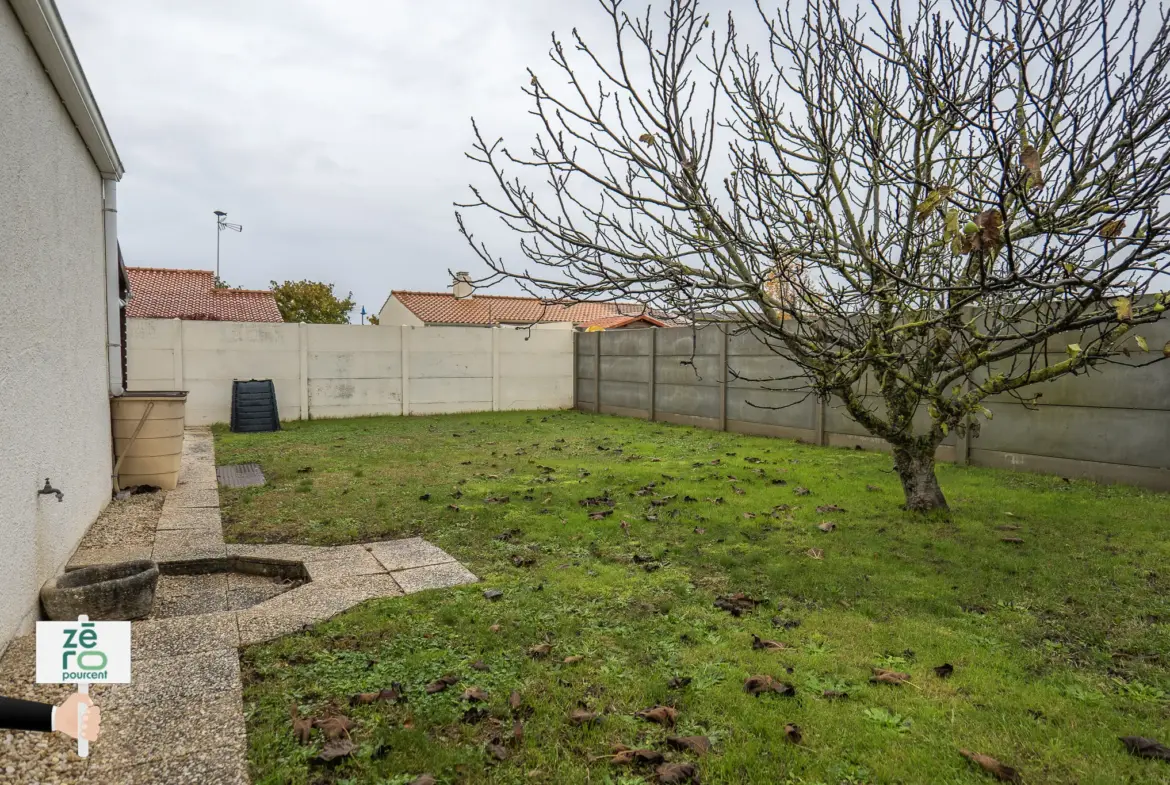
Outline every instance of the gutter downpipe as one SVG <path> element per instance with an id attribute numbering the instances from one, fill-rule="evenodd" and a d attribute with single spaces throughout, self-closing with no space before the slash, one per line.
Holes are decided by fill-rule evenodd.
<path id="1" fill-rule="evenodd" d="M 107 340 L 109 394 L 112 398 L 123 395 L 125 391 L 122 385 L 121 360 L 120 309 L 120 275 L 118 250 L 116 180 L 107 178 L 103 182 L 103 207 L 106 274 Z"/>

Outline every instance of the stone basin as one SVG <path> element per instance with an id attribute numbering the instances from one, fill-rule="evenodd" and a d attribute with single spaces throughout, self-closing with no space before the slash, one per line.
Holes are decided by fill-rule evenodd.
<path id="1" fill-rule="evenodd" d="M 75 620 L 84 613 L 92 620 L 129 620 L 143 618 L 151 614 L 160 568 L 153 560 L 136 560 L 125 562 L 87 567 L 67 572 L 46 582 L 39 593 L 47 617 L 56 620 Z"/>

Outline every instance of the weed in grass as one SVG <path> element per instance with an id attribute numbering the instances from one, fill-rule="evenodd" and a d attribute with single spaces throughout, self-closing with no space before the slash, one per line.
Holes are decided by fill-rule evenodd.
<path id="1" fill-rule="evenodd" d="M 883 707 L 870 707 L 863 710 L 863 716 L 871 722 L 881 727 L 900 733 L 908 733 L 911 728 L 911 721 L 900 714 L 891 711 Z"/>

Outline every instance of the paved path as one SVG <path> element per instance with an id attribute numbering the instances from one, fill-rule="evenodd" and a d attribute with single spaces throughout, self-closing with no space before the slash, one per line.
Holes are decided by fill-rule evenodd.
<path id="1" fill-rule="evenodd" d="M 193 784 L 239 785 L 248 782 L 245 732 L 238 648 L 304 629 L 367 600 L 474 582 L 477 578 L 448 554 L 420 538 L 335 547 L 287 545 L 236 545 L 224 544 L 215 471 L 213 438 L 207 429 L 187 430 L 178 488 L 166 495 L 152 546 L 83 548 L 71 559 L 69 568 L 148 557 L 160 563 L 163 573 L 154 611 L 157 617 L 132 624 L 132 684 L 95 688 L 95 699 L 104 712 L 102 737 L 92 745 L 89 765 L 77 782 L 184 785 Z M 272 565 L 299 572 L 304 583 L 287 590 L 271 578 L 235 571 L 245 569 L 255 573 L 257 565 Z M 189 575 L 197 564 L 220 572 Z"/>

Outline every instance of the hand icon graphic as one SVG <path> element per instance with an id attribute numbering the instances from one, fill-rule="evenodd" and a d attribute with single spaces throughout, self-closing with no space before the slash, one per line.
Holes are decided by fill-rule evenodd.
<path id="1" fill-rule="evenodd" d="M 78 692 L 70 695 L 61 705 L 56 708 L 53 719 L 53 729 L 63 733 L 74 739 L 83 739 L 91 742 L 97 739 L 100 732 L 101 711 L 93 702 L 89 695 Z M 87 707 L 79 729 L 78 704 L 83 704 Z"/>

